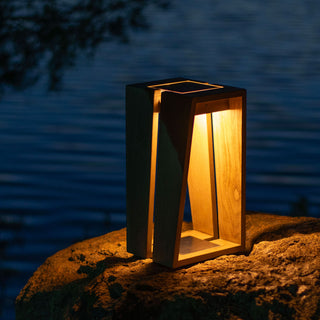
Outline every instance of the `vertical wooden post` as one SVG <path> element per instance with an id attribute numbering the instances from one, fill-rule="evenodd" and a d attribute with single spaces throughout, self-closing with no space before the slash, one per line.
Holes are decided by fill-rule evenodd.
<path id="1" fill-rule="evenodd" d="M 244 207 L 242 195 L 244 190 L 243 189 L 244 166 L 243 149 L 243 137 L 242 112 L 242 97 L 230 98 L 229 105 L 229 109 L 224 111 L 216 112 L 212 114 L 213 124 L 216 172 L 217 196 L 219 220 L 219 237 L 226 240 L 241 244 L 243 236 L 242 233 L 242 221 L 244 218 Z"/>
<path id="2" fill-rule="evenodd" d="M 134 86 L 127 86 L 126 91 L 126 168 L 127 204 L 127 251 L 144 258 L 151 257 L 152 253 L 151 243 L 152 241 L 152 229 L 154 188 L 156 155 L 155 137 L 157 120 L 154 114 L 154 91 Z"/>

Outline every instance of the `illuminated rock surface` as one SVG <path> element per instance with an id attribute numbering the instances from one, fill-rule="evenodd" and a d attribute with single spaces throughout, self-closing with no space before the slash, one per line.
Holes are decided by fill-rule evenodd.
<path id="1" fill-rule="evenodd" d="M 16 305 L 17 319 L 320 319 L 320 219 L 283 217 L 258 213 L 260 214 L 247 214 L 247 254 L 225 256 L 177 270 L 172 270 L 153 263 L 151 259 L 141 260 L 126 252 L 125 241 L 125 229 L 120 230 L 75 244 L 48 258 L 42 266 L 35 272 L 17 298 Z"/>

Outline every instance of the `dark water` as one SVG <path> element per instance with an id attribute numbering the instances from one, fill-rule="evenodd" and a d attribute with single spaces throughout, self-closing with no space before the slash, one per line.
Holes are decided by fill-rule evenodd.
<path id="1" fill-rule="evenodd" d="M 284 214 L 304 214 L 320 217 L 320 20 L 318 16 L 320 1 L 215 1 L 203 0 L 197 1 L 172 1 L 166 9 L 155 6 L 144 8 L 144 15 L 150 22 L 150 29 L 129 30 L 130 43 L 101 40 L 96 48 L 88 46 L 71 56 L 74 66 L 61 69 L 62 82 L 58 92 L 48 92 L 48 76 L 56 79 L 42 63 L 29 68 L 39 73 L 39 81 L 21 91 L 14 91 L 2 77 L 5 90 L 0 99 L 0 279 L 1 318 L 14 319 L 13 301 L 28 279 L 47 256 L 77 241 L 125 226 L 125 137 L 124 86 L 129 83 L 181 76 L 216 83 L 244 87 L 248 90 L 247 114 L 247 209 Z M 40 61 L 46 61 L 49 52 L 39 56 Z M 83 53 L 88 48 L 95 54 L 89 56 Z"/>

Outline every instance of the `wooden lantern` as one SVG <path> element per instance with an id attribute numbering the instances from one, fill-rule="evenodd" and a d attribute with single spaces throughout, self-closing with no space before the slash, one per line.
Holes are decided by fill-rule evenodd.
<path id="1" fill-rule="evenodd" d="M 126 86 L 126 142 L 127 188 L 127 251 L 144 258 L 152 257 L 155 262 L 174 268 L 212 258 L 224 254 L 236 253 L 244 249 L 245 237 L 245 139 L 246 117 L 246 93 L 244 89 L 221 85 L 215 85 L 181 78 L 177 78 Z M 193 229 L 181 233 L 187 188 L 189 192 Z"/>

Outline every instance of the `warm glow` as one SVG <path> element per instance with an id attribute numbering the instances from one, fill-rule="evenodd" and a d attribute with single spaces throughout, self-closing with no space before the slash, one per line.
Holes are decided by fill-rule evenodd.
<path id="1" fill-rule="evenodd" d="M 241 214 L 242 200 L 240 196 L 242 192 L 241 169 L 242 161 L 241 154 L 242 144 L 241 135 L 236 134 L 241 130 L 241 99 L 237 98 L 230 100 L 230 109 L 228 101 L 227 109 L 216 112 L 195 115 L 194 122 L 188 176 L 188 184 L 193 226 L 193 230 L 185 231 L 181 235 L 178 263 L 183 265 L 185 260 L 207 255 L 213 255 L 222 251 L 236 249 L 241 245 Z M 217 104 L 213 106 L 216 110 L 220 109 Z"/>
<path id="2" fill-rule="evenodd" d="M 148 226 L 147 249 L 147 256 L 151 258 L 152 252 L 152 234 L 153 226 L 154 204 L 155 187 L 156 175 L 156 167 L 157 147 L 158 131 L 159 113 L 155 112 L 153 113 L 152 134 L 152 138 L 151 159 L 150 178 L 149 195 L 149 199 L 148 222 Z"/>
<path id="3" fill-rule="evenodd" d="M 217 237 L 218 229 L 213 227 L 217 224 L 217 219 L 215 194 L 214 173 L 214 160 L 212 140 L 212 133 L 211 114 L 202 114 L 194 117 L 194 122 L 189 165 L 188 176 L 188 183 L 190 202 L 192 215 L 193 227 L 196 230 L 207 233 L 211 237 Z"/>

